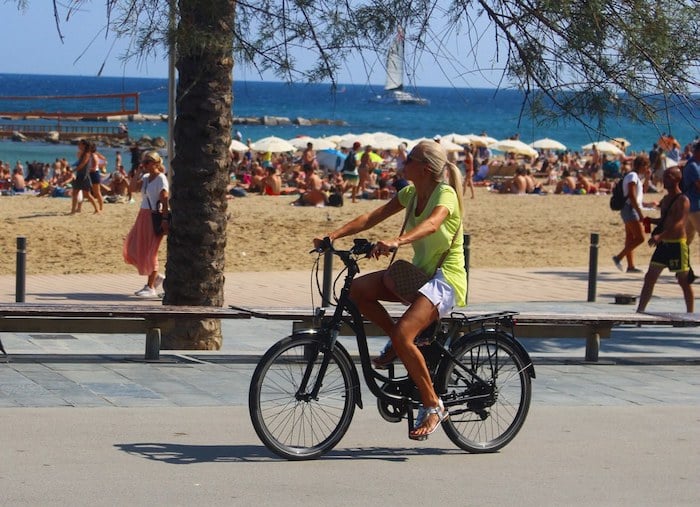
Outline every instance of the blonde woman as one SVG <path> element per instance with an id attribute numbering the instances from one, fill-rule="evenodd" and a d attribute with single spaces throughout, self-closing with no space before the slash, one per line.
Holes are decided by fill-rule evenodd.
<path id="1" fill-rule="evenodd" d="M 165 277 L 158 273 L 158 250 L 164 234 L 156 234 L 151 215 L 153 211 L 161 212 L 164 233 L 167 233 L 169 224 L 169 186 L 162 160 L 159 154 L 155 151 L 149 151 L 144 154 L 142 159 L 143 173 L 140 179 L 143 198 L 137 219 L 124 241 L 123 248 L 123 257 L 127 263 L 136 266 L 140 275 L 147 276 L 146 286 L 134 293 L 140 297 L 156 297 Z"/>
<path id="2" fill-rule="evenodd" d="M 464 264 L 462 222 L 462 179 L 458 167 L 447 161 L 445 152 L 439 144 L 433 141 L 423 141 L 414 147 L 406 159 L 404 170 L 405 177 L 413 183 L 403 189 L 386 204 L 349 222 L 326 236 L 331 240 L 353 235 L 371 228 L 395 214 L 405 210 L 409 214 L 404 232 L 396 237 L 386 238 L 377 242 L 373 255 L 377 257 L 388 255 L 400 246 L 410 244 L 414 249 L 413 263 L 427 274 L 433 274 L 432 279 L 423 286 L 404 314 L 395 323 L 380 301 L 401 301 L 385 284 L 383 269 L 355 279 L 351 289 L 351 298 L 363 315 L 384 330 L 391 340 L 392 348 L 403 363 L 420 392 L 422 404 L 413 429 L 409 433 L 409 439 L 424 440 L 437 429 L 448 414 L 433 387 L 424 357 L 414 342 L 415 338 L 438 318 L 447 315 L 455 305 L 464 306 L 466 297 L 466 274 Z M 318 247 L 323 240 L 315 237 L 314 242 Z M 448 252 L 439 268 L 444 252 Z M 444 181 L 446 172 L 449 183 Z"/>

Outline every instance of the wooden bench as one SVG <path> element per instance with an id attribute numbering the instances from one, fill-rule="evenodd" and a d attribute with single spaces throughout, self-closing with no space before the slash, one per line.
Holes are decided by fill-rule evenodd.
<path id="1" fill-rule="evenodd" d="M 185 320 L 191 319 L 248 319 L 252 315 L 248 312 L 228 308 L 197 306 L 134 305 L 58 304 L 5 303 L 0 305 L 0 332 L 74 333 L 127 334 L 146 334 L 145 359 L 150 361 L 159 360 L 162 322 L 174 319 Z M 0 351 L 7 355 L 4 349 L 0 339 Z"/>
<path id="2" fill-rule="evenodd" d="M 521 312 L 513 318 L 516 322 L 515 333 L 517 338 L 580 338 L 586 340 L 585 361 L 598 362 L 600 347 L 600 340 L 610 338 L 612 328 L 627 325 L 633 326 L 656 325 L 683 327 L 700 325 L 700 314 L 674 313 L 628 313 L 614 312 L 582 313 L 559 313 Z M 232 309 L 247 312 L 253 317 L 265 319 L 293 321 L 293 329 L 308 328 L 313 322 L 314 318 L 308 308 L 243 308 L 232 306 Z M 365 321 L 366 336 L 381 336 L 386 334 L 372 323 Z M 392 318 L 397 318 L 405 311 L 405 307 L 398 305 L 386 305 Z M 468 316 L 477 316 L 485 312 L 464 311 L 460 313 Z M 340 334 L 348 335 L 352 334 L 350 328 L 344 327 Z M 326 315 L 333 313 L 333 308 L 327 308 Z"/>

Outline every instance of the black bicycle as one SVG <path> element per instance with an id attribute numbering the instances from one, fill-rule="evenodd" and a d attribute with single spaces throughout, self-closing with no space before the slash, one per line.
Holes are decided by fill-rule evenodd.
<path id="1" fill-rule="evenodd" d="M 319 307 L 316 312 L 316 325 L 309 329 L 297 331 L 273 345 L 264 355 L 255 369 L 249 391 L 249 411 L 256 433 L 269 450 L 290 461 L 314 459 L 333 449 L 345 434 L 352 420 L 356 406 L 363 408 L 358 371 L 347 349 L 337 340 L 342 327 L 347 325 L 356 336 L 364 379 L 369 389 L 377 399 L 378 410 L 385 420 L 396 423 L 406 418 L 410 430 L 415 422 L 413 413 L 420 405 L 419 393 L 408 375 L 390 366 L 387 370 L 373 369 L 362 316 L 349 297 L 351 283 L 359 271 L 358 258 L 370 256 L 373 244 L 363 239 L 355 239 L 351 250 L 337 250 L 328 242 L 317 250 L 319 257 L 329 250 L 345 264 L 345 278 L 331 316 Z M 424 355 L 435 387 L 449 413 L 442 426 L 449 439 L 463 450 L 474 453 L 497 452 L 515 437 L 525 421 L 531 401 L 531 379 L 535 377 L 534 367 L 528 354 L 514 336 L 514 312 L 501 312 L 471 317 L 458 312 L 440 321 L 420 337 L 427 343 L 419 348 Z M 315 264 L 317 282 L 319 260 Z"/>

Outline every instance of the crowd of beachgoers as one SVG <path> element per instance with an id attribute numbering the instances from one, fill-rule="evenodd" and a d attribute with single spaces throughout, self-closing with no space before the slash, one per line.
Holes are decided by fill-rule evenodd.
<path id="1" fill-rule="evenodd" d="M 342 205 L 344 199 L 387 199 L 408 183 L 403 177 L 402 171 L 410 146 L 404 142 L 398 143 L 394 149 L 382 149 L 372 146 L 366 135 L 357 135 L 358 141 L 322 150 L 315 149 L 313 137 L 289 151 L 273 148 L 260 150 L 250 139 L 246 144 L 235 139 L 231 146 L 228 191 L 232 199 L 253 194 L 278 195 L 298 194 L 297 205 Z M 690 157 L 692 145 L 697 139 L 683 145 L 669 135 L 650 142 L 648 150 L 632 151 L 624 139 L 591 145 L 587 151 L 556 150 L 556 146 L 526 152 L 518 149 L 500 154 L 479 138 L 488 139 L 485 132 L 466 143 L 455 136 L 435 136 L 434 140 L 444 145 L 450 159 L 462 169 L 465 176 L 465 196 L 476 186 L 485 186 L 494 192 L 518 194 L 586 194 L 609 193 L 615 181 L 631 168 L 634 158 L 640 156 L 648 157 L 652 169 L 649 190 L 662 189 L 661 176 L 666 167 L 681 164 Z M 38 196 L 71 197 L 75 170 L 66 158 L 58 158 L 51 162 L 31 161 L 0 161 L 0 189 L 4 195 L 30 193 Z M 101 194 L 106 202 L 132 202 L 134 193 L 140 190 L 134 183 L 145 147 L 134 141 L 123 154 L 117 150 L 114 162 L 101 157 Z M 356 160 L 354 173 L 349 175 L 345 160 L 350 155 Z M 328 147 L 328 139 L 320 139 L 318 143 Z M 511 140 L 518 144 L 518 136 L 514 135 Z"/>

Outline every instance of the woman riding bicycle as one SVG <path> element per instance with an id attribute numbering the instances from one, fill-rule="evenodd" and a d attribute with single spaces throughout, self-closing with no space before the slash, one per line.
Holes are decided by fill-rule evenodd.
<path id="1" fill-rule="evenodd" d="M 372 253 L 375 258 L 392 252 L 402 245 L 411 244 L 414 250 L 413 264 L 432 277 L 421 289 L 404 314 L 395 322 L 379 301 L 402 301 L 387 286 L 384 277 L 385 269 L 356 278 L 351 287 L 350 297 L 365 317 L 380 327 L 390 337 L 393 347 L 420 393 L 422 405 L 413 428 L 409 433 L 409 439 L 423 440 L 433 433 L 448 415 L 432 384 L 430 375 L 424 357 L 414 342 L 418 334 L 439 318 L 448 315 L 455 305 L 464 306 L 467 286 L 464 262 L 462 224 L 462 179 L 458 168 L 447 160 L 446 154 L 441 145 L 433 141 L 423 141 L 416 145 L 407 157 L 404 169 L 405 175 L 413 184 L 403 189 L 387 203 L 354 219 L 327 235 L 331 241 L 367 230 L 404 209 L 409 213 L 404 231 L 397 237 L 378 241 Z M 324 239 L 314 238 L 314 243 L 317 248 Z M 443 182 L 446 171 L 449 183 Z"/>

